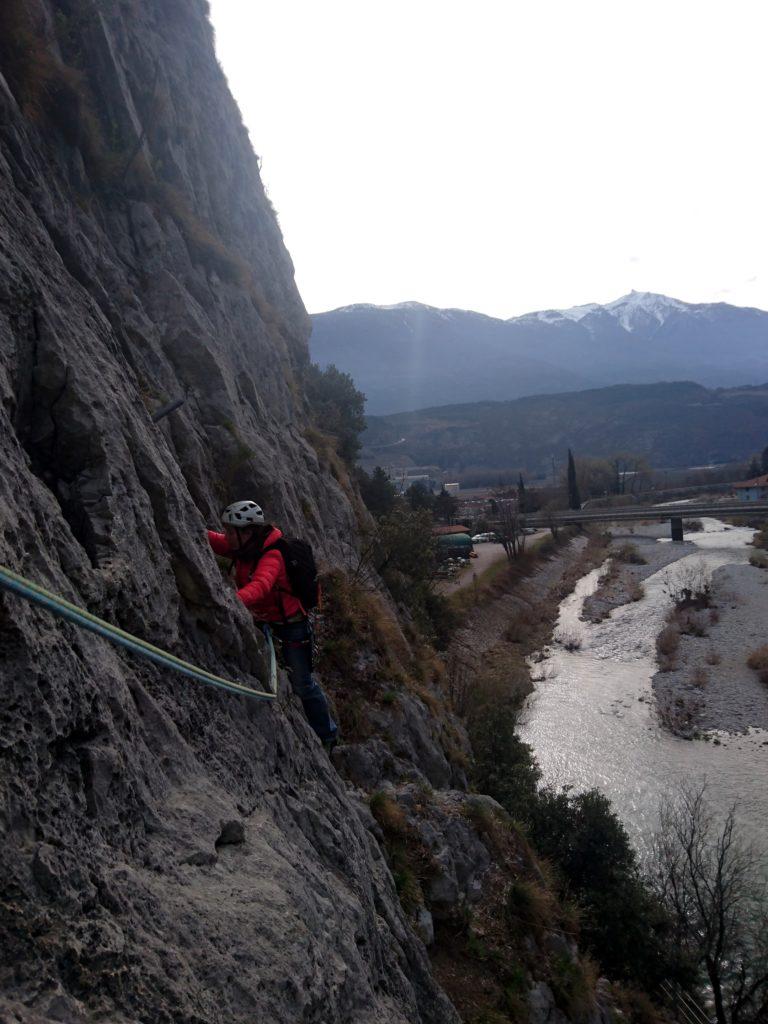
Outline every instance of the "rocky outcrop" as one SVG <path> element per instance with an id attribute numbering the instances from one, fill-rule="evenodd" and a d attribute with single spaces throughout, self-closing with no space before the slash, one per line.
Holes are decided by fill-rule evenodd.
<path id="1" fill-rule="evenodd" d="M 302 392 L 308 324 L 275 217 L 259 180 L 258 163 L 215 58 L 204 0 L 3 0 L 0 23 L 0 561 L 120 627 L 222 675 L 254 683 L 264 678 L 263 653 L 251 621 L 234 598 L 203 536 L 224 502 L 252 493 L 280 525 L 309 537 L 329 566 L 344 566 L 355 547 L 360 505 L 331 446 L 310 424 Z M 467 920 L 504 945 L 509 940 L 505 909 L 513 879 L 531 868 L 522 841 L 508 823 L 496 830 L 497 804 L 466 793 L 470 750 L 464 730 L 429 688 L 440 670 L 424 666 L 409 679 L 407 661 L 416 658 L 384 598 L 368 606 L 370 620 L 389 613 L 389 629 L 342 682 L 359 715 L 360 735 L 328 761 L 282 679 L 278 704 L 255 703 L 177 678 L 0 591 L 1 738 L 0 1017 L 21 1024 L 90 1021 L 208 1024 L 252 1021 L 369 1024 L 451 1024 L 460 1018 L 437 980 L 425 946 L 436 950 L 437 976 L 466 989 L 469 979 L 441 967 L 436 931 L 460 927 L 464 946 L 472 939 Z M 560 1019 L 567 1001 L 552 994 L 550 962 L 567 945 L 555 920 L 530 946 L 543 965 L 509 996 L 536 1020 Z M 179 397 L 184 404 L 158 421 L 153 416 Z M 490 625 L 503 629 L 504 608 Z"/>
<path id="2" fill-rule="evenodd" d="M 300 389 L 308 326 L 277 224 L 259 179 L 257 161 L 215 58 L 204 2 L 152 0 L 97 4 L 84 0 L 7 0 L 0 22 L 0 561 L 131 632 L 219 673 L 254 681 L 263 669 L 251 623 L 226 587 L 202 534 L 225 500 L 254 493 L 277 522 L 311 537 L 330 562 L 354 544 L 355 514 L 331 458 L 314 449 Z M 431 975 L 425 947 L 407 923 L 385 861 L 293 701 L 283 693 L 279 706 L 253 704 L 164 674 L 8 595 L 0 596 L 0 672 L 2 676 L 2 908 L 0 912 L 0 1014 L 11 1021 L 187 1021 L 453 1021 L 457 1016 Z M 186 394 L 185 405 L 155 425 L 151 417 L 164 403 Z"/>

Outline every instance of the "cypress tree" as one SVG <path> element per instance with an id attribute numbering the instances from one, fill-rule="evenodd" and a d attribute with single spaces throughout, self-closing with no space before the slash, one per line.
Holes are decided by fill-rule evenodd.
<path id="1" fill-rule="evenodd" d="M 521 473 L 520 473 L 517 487 L 518 495 L 518 513 L 523 514 L 527 511 L 525 486 Z"/>
<path id="2" fill-rule="evenodd" d="M 572 452 L 569 447 L 568 452 L 567 485 L 568 495 L 568 504 L 570 509 L 577 510 L 581 508 L 581 501 L 576 476 L 576 472 L 574 458 Z"/>

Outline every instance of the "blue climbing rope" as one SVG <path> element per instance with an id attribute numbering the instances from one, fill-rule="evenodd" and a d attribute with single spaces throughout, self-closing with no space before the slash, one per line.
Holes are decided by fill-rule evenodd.
<path id="1" fill-rule="evenodd" d="M 275 700 L 277 695 L 275 654 L 271 636 L 266 634 L 270 656 L 270 680 L 271 692 L 261 691 L 221 677 L 189 663 L 134 636 L 80 608 L 5 567 L 0 565 L 0 587 L 43 607 L 52 613 L 158 664 L 205 684 L 260 700 Z"/>

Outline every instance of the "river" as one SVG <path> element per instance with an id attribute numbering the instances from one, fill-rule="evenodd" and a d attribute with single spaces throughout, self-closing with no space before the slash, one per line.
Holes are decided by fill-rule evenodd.
<path id="1" fill-rule="evenodd" d="M 557 644 L 541 653 L 544 657 L 533 665 L 537 688 L 527 701 L 518 724 L 521 737 L 533 747 L 546 785 L 573 787 L 576 792 L 595 787 L 607 795 L 642 855 L 656 826 L 659 800 L 680 782 L 707 779 L 710 803 L 722 815 L 737 800 L 739 821 L 746 838 L 768 852 L 768 733 L 755 730 L 746 735 L 716 734 L 719 742 L 679 739 L 660 727 L 655 714 L 651 683 L 655 668 L 655 642 L 670 604 L 664 589 L 669 574 L 688 564 L 704 562 L 709 569 L 748 561 L 753 530 L 729 528 L 709 518 L 702 533 L 685 535 L 698 549 L 644 580 L 645 595 L 640 601 L 615 609 L 608 620 L 595 624 L 579 620 L 583 601 L 597 586 L 601 568 L 581 578 L 574 592 L 562 602 L 555 634 L 575 639 L 580 648 L 569 651 Z"/>

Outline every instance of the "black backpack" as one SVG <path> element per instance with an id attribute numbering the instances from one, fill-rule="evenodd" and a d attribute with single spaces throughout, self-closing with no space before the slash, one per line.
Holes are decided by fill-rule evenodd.
<path id="1" fill-rule="evenodd" d="M 320 586 L 317 569 L 311 545 L 303 539 L 284 536 L 261 550 L 260 557 L 270 550 L 277 549 L 283 557 L 292 595 L 298 599 L 306 613 L 318 606 L 320 599 Z M 257 562 L 251 572 L 251 577 L 255 570 Z"/>

